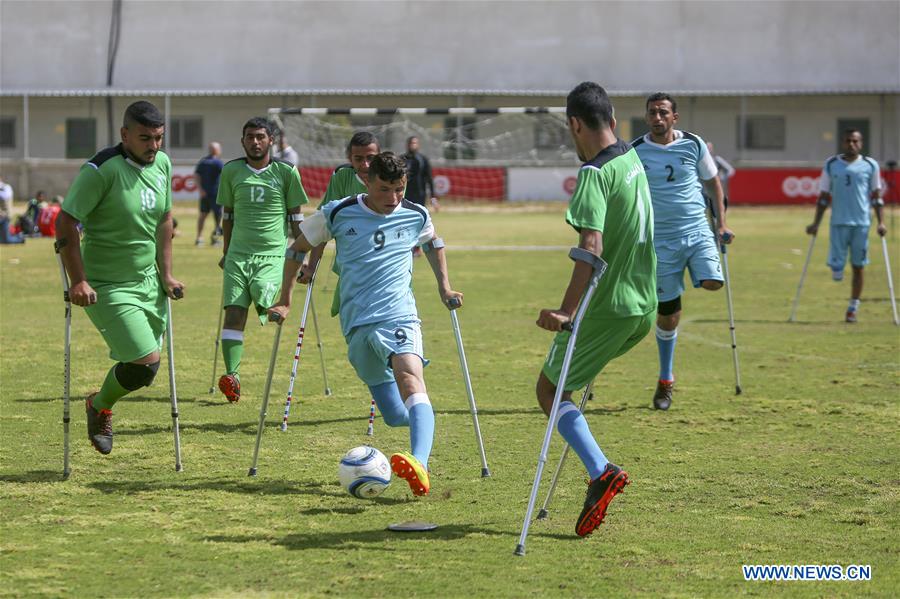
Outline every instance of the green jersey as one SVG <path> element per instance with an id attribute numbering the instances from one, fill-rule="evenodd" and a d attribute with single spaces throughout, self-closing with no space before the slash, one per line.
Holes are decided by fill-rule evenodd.
<path id="1" fill-rule="evenodd" d="M 71 186 L 62 206 L 63 210 L 82 223 L 84 232 L 81 248 L 86 277 L 91 285 L 106 283 L 137 282 L 154 273 L 157 253 L 156 238 L 157 227 L 171 208 L 171 162 L 164 153 L 158 152 L 153 163 L 141 165 L 129 158 L 120 144 L 101 151 L 83 165 Z"/>
<path id="2" fill-rule="evenodd" d="M 332 200 L 341 199 L 363 193 L 367 193 L 368 190 L 366 185 L 358 176 L 354 168 L 349 164 L 345 164 L 337 167 L 330 178 L 328 186 L 319 207 L 320 208 Z"/>
<path id="3" fill-rule="evenodd" d="M 566 216 L 567 222 L 579 231 L 583 228 L 602 232 L 602 257 L 608 264 L 608 270 L 601 280 L 586 314 L 588 318 L 610 318 L 643 315 L 657 309 L 656 272 L 656 257 L 653 245 L 653 214 L 648 183 L 642 163 L 631 146 L 624 141 L 618 140 L 581 167 Z"/>
<path id="4" fill-rule="evenodd" d="M 228 248 L 228 254 L 284 256 L 287 239 L 285 228 L 287 210 L 307 204 L 308 198 L 302 185 L 299 171 L 290 163 L 274 158 L 265 168 L 257 170 L 250 166 L 245 158 L 229 161 L 222 170 L 216 203 L 233 210 L 233 227 Z"/>

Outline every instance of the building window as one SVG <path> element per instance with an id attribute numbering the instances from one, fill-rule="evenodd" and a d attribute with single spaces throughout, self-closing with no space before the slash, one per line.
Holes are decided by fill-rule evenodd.
<path id="1" fill-rule="evenodd" d="M 743 120 L 744 128 L 741 132 L 741 118 L 737 118 L 738 144 L 742 149 L 769 150 L 784 150 L 786 137 L 785 118 L 778 116 L 748 116 Z"/>
<path id="2" fill-rule="evenodd" d="M 630 119 L 631 133 L 631 139 L 634 140 L 650 132 L 650 129 L 645 120 L 644 117 L 634 117 Z"/>
<path id="3" fill-rule="evenodd" d="M 184 148 L 197 149 L 203 147 L 203 132 L 202 117 L 171 117 L 170 119 L 168 135 L 169 139 L 169 144 L 171 148 Z"/>
<path id="4" fill-rule="evenodd" d="M 475 117 L 458 117 L 454 116 L 444 119 L 444 158 L 450 160 L 472 160 L 476 158 L 476 136 L 477 130 Z"/>
<path id="5" fill-rule="evenodd" d="M 0 117 L 0 148 L 15 148 L 15 121 L 14 117 Z"/>
<path id="6" fill-rule="evenodd" d="M 66 158 L 89 158 L 94 155 L 97 149 L 96 140 L 96 119 L 92 118 L 70 118 L 66 120 Z"/>

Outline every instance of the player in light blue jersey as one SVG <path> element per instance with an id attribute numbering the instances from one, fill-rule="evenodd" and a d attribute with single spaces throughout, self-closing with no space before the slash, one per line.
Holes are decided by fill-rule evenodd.
<path id="1" fill-rule="evenodd" d="M 361 380 L 366 383 L 388 426 L 410 426 L 411 453 L 395 453 L 390 457 L 393 471 L 408 482 L 414 495 L 426 495 L 431 488 L 427 467 L 434 437 L 434 414 L 425 386 L 423 368 L 427 361 L 424 357 L 421 330 L 411 286 L 413 247 L 422 246 L 437 280 L 439 294 L 445 305 L 452 299 L 462 300 L 463 295 L 450 287 L 442 241 L 436 237 L 427 209 L 404 199 L 407 170 L 405 161 L 391 152 L 383 152 L 371 161 L 366 185 L 369 192 L 330 202 L 301 224 L 301 233 L 286 254 L 280 302 L 268 311 L 284 320 L 290 308 L 292 286 L 307 252 L 333 238 L 337 247 L 337 259 L 341 274 L 340 301 L 340 322 L 349 348 L 348 357 Z"/>
<path id="2" fill-rule="evenodd" d="M 821 175 L 819 195 L 813 224 L 805 228 L 808 234 L 815 235 L 825 211 L 830 203 L 832 208 L 830 223 L 830 250 L 827 264 L 832 270 L 832 280 L 841 281 L 849 247 L 853 273 L 851 297 L 845 316 L 846 322 L 856 323 L 863 285 L 864 266 L 868 263 L 868 235 L 871 222 L 870 207 L 874 207 L 878 222 L 877 233 L 883 237 L 887 233 L 883 220 L 883 201 L 881 195 L 882 188 L 879 165 L 875 160 L 861 154 L 863 142 L 862 133 L 857 129 L 848 129 L 843 132 L 842 143 L 843 153 L 829 158 L 826 162 Z"/>
<path id="3" fill-rule="evenodd" d="M 727 226 L 723 192 L 715 163 L 703 140 L 695 134 L 675 129 L 678 118 L 676 102 L 669 94 L 655 93 L 647 98 L 645 118 L 651 132 L 631 143 L 643 163 L 649 184 L 654 216 L 654 244 L 657 256 L 657 292 L 659 301 L 656 332 L 660 363 L 659 379 L 653 402 L 655 409 L 667 410 L 671 404 L 674 381 L 674 353 L 681 310 L 681 296 L 684 290 L 684 269 L 689 269 L 693 286 L 715 291 L 721 288 L 724 282 L 720 265 L 716 238 L 711 231 L 707 220 L 705 195 L 712 199 L 718 222 L 718 238 L 729 244 L 735 236 Z"/>

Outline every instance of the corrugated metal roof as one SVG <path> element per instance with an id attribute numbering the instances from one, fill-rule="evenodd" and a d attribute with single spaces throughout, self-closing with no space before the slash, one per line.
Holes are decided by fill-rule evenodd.
<path id="1" fill-rule="evenodd" d="M 570 90 L 453 89 L 344 89 L 336 88 L 284 89 L 267 88 L 249 89 L 100 89 L 0 89 L 0 97 L 98 97 L 112 96 L 141 97 L 156 96 L 195 97 L 226 96 L 473 96 L 510 96 L 565 97 Z M 829 89 L 784 89 L 716 90 L 670 89 L 665 91 L 674 95 L 683 96 L 768 96 L 795 95 L 847 95 L 900 94 L 900 87 Z M 643 97 L 658 90 L 609 90 L 610 96 L 625 97 Z"/>

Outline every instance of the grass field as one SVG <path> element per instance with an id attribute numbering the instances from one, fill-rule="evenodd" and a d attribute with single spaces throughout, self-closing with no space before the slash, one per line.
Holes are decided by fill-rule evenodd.
<path id="1" fill-rule="evenodd" d="M 424 259 L 416 261 L 415 284 L 430 365 L 425 372 L 436 414 L 431 497 L 415 500 L 401 480 L 374 501 L 355 500 L 340 489 L 336 473 L 339 456 L 355 445 L 370 443 L 387 453 L 407 447 L 407 429 L 389 429 L 377 419 L 374 438 L 365 437 L 369 397 L 346 361 L 344 340 L 326 310 L 335 279 L 322 276 L 315 296 L 333 396 L 326 399 L 311 325 L 304 349 L 290 431 L 278 431 L 303 297 L 301 289 L 283 335 L 257 478 L 247 478 L 273 328 L 248 327 L 241 403 L 228 406 L 220 396 L 208 394 L 221 277 L 216 249 L 192 247 L 192 213 L 178 214 L 184 234 L 176 239 L 175 275 L 187 284 L 186 297 L 173 308 L 184 471 L 175 473 L 165 362 L 155 384 L 118 403 L 115 412 L 115 450 L 104 458 L 86 440 L 82 396 L 98 385 L 111 364 L 101 338 L 76 307 L 73 332 L 72 476 L 61 481 L 63 312 L 58 271 L 49 239 L 2 247 L 0 445 L 0 596 L 270 596 L 598 597 L 605 596 L 895 596 L 900 586 L 900 445 L 899 441 L 900 329 L 892 325 L 881 246 L 874 234 L 859 324 L 843 323 L 850 282 L 832 283 L 825 265 L 826 235 L 818 241 L 795 324 L 786 323 L 808 242 L 802 231 L 813 210 L 734 208 L 729 218 L 738 238 L 729 253 L 744 393 L 735 398 L 724 292 L 687 291 L 676 357 L 677 388 L 670 412 L 649 409 L 658 369 L 653 335 L 603 371 L 587 418 L 608 457 L 628 470 L 633 482 L 611 505 L 606 522 L 587 540 L 573 534 L 583 498 L 586 474 L 571 455 L 547 519 L 532 523 L 526 558 L 513 557 L 546 424 L 534 400 L 533 386 L 551 337 L 533 324 L 540 308 L 557 306 L 572 267 L 565 250 L 577 241 L 557 206 L 471 211 L 445 210 L 434 219 L 447 244 L 452 283 L 467 296 L 460 317 L 492 478 L 483 479 L 450 323 Z M 741 564 L 871 564 L 872 580 L 865 582 L 744 582 Z M 388 524 L 415 518 L 440 524 L 435 532 L 404 535 L 384 530 Z M 556 436 L 544 480 L 546 488 L 562 447 Z M 894 280 L 900 282 L 900 243 L 892 237 Z M 556 249 L 487 249 L 483 246 L 560 246 Z"/>

